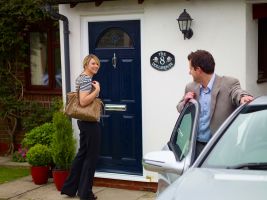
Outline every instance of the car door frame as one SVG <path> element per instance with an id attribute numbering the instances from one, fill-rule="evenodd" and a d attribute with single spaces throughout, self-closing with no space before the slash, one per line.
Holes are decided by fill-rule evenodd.
<path id="1" fill-rule="evenodd" d="M 143 158 L 143 165 L 146 170 L 151 171 L 157 172 L 162 175 L 172 173 L 172 174 L 181 175 L 185 171 L 193 164 L 195 155 L 197 130 L 200 107 L 199 102 L 193 99 L 191 99 L 184 107 L 177 120 L 168 143 L 161 151 L 150 152 L 146 154 Z M 179 160 L 179 155 L 177 155 L 177 151 L 175 151 L 173 145 L 175 137 L 176 139 L 177 130 L 180 126 L 182 120 L 187 111 L 192 104 L 195 108 L 195 113 L 192 126 L 190 142 L 188 154 L 181 160 Z"/>

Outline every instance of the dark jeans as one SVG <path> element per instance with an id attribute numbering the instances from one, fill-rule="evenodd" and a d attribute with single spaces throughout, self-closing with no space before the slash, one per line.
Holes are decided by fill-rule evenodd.
<path id="1" fill-rule="evenodd" d="M 197 141 L 196 144 L 195 161 L 200 154 L 204 148 L 207 143 L 203 142 L 201 142 Z"/>
<path id="2" fill-rule="evenodd" d="M 92 195 L 92 189 L 95 170 L 100 149 L 101 133 L 100 126 L 98 122 L 93 122 L 81 121 L 77 121 L 80 131 L 80 146 L 78 151 L 73 161 L 69 177 L 66 180 L 61 191 L 61 194 L 66 194 L 70 196 L 75 196 L 78 190 L 78 195 L 82 198 L 90 198 Z"/>

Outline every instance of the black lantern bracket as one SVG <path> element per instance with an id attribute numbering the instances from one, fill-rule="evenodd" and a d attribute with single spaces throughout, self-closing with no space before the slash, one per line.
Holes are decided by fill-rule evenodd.
<path id="1" fill-rule="evenodd" d="M 190 15 L 186 12 L 186 9 L 184 9 L 184 10 L 177 19 L 180 31 L 183 33 L 184 37 L 184 39 L 189 39 L 193 36 L 193 32 L 191 28 L 191 24 L 193 20 Z"/>

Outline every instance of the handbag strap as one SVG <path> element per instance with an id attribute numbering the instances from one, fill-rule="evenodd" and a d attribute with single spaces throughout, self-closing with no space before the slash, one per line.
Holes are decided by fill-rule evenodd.
<path id="1" fill-rule="evenodd" d="M 78 97 L 79 103 L 80 101 L 80 89 L 81 81 L 78 85 L 78 88 L 77 86 L 76 90 Z M 82 76 L 82 72 L 81 74 L 78 76 Z"/>

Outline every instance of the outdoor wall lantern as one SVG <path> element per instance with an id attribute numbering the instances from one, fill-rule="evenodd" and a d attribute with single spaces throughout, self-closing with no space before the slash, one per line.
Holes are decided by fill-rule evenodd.
<path id="1" fill-rule="evenodd" d="M 184 39 L 190 39 L 192 37 L 193 33 L 192 29 L 189 27 L 191 27 L 191 23 L 193 19 L 191 17 L 186 11 L 186 9 L 184 9 L 184 10 L 180 15 L 177 20 L 178 22 L 180 31 L 183 33 L 184 37 Z"/>

